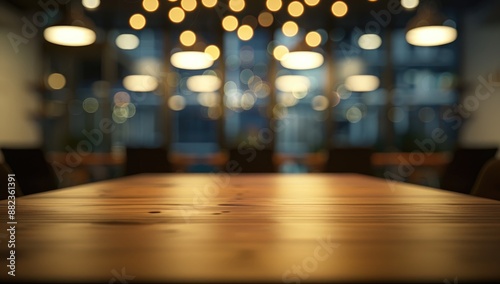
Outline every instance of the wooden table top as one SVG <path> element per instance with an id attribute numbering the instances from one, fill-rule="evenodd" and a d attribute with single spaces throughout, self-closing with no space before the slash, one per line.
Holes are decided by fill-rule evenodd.
<path id="1" fill-rule="evenodd" d="M 0 281 L 89 282 L 117 283 L 227 281 L 300 283 L 310 281 L 360 282 L 403 281 L 445 283 L 462 283 L 475 280 L 486 281 L 500 278 L 500 202 L 402 183 L 392 183 L 381 179 L 351 174 L 266 175 L 178 174 L 159 174 L 128 177 L 18 198 L 16 204 L 16 277 L 8 276 L 5 263 L 8 251 L 5 239 L 0 243 L 1 269 Z M 6 201 L 1 201 L 2 224 L 6 225 Z"/>

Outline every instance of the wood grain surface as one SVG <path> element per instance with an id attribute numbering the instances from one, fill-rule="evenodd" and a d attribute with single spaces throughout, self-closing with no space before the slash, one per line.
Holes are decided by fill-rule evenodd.
<path id="1" fill-rule="evenodd" d="M 500 202 L 418 186 L 352 174 L 258 175 L 196 174 L 160 174 L 133 176 L 18 198 L 16 204 L 16 277 L 8 276 L 5 263 L 8 252 L 5 234 L 0 234 L 1 270 L 0 281 L 137 283 L 152 282 L 270 282 L 296 283 L 326 281 L 333 282 L 412 282 L 463 283 L 471 281 L 491 281 L 500 279 Z M 7 203 L 2 200 L 0 207 L 4 233 L 6 221 Z"/>

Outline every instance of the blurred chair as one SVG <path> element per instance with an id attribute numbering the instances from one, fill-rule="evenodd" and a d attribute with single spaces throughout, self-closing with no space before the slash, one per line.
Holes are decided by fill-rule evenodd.
<path id="1" fill-rule="evenodd" d="M 496 148 L 457 148 L 454 152 L 452 159 L 445 169 L 441 182 L 441 188 L 447 190 L 456 192 L 469 194 L 475 183 L 481 169 L 490 159 L 494 157 L 498 149 Z"/>
<path id="2" fill-rule="evenodd" d="M 125 175 L 131 175 L 143 173 L 164 173 L 173 172 L 172 166 L 168 159 L 168 151 L 164 148 L 138 148 L 126 147 L 126 156 Z"/>
<path id="3" fill-rule="evenodd" d="M 269 149 L 265 149 L 259 150 L 255 148 L 245 148 L 240 150 L 236 149 L 229 149 L 229 161 L 233 161 L 237 163 L 241 168 L 241 173 L 277 173 L 277 168 L 274 163 L 273 159 L 274 151 Z"/>
<path id="4" fill-rule="evenodd" d="M 500 200 L 500 160 L 496 159 L 491 159 L 482 169 L 479 175 L 478 179 L 475 184 L 471 194 L 476 196 Z"/>
<path id="5" fill-rule="evenodd" d="M 4 165 L 2 164 L 0 164 L 0 183 L 1 181 L 0 190 L 1 190 L 0 195 L 0 199 L 3 200 L 8 198 L 8 181 L 7 183 L 8 178 L 8 174 L 11 174 L 10 170 Z"/>
<path id="6" fill-rule="evenodd" d="M 328 158 L 324 168 L 324 172 L 331 173 L 355 173 L 367 175 L 373 175 L 373 169 L 371 161 L 371 158 L 374 151 L 372 148 L 364 147 L 355 147 L 343 148 L 338 147 L 330 149 Z"/>
<path id="7" fill-rule="evenodd" d="M 2 148 L 2 151 L 5 161 L 15 175 L 17 182 L 25 195 L 43 192 L 53 190 L 58 188 L 58 183 L 57 178 L 50 164 L 46 160 L 43 151 L 39 148 Z"/>

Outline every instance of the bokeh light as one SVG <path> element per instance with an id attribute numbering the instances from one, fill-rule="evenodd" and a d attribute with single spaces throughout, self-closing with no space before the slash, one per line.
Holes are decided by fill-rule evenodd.
<path id="1" fill-rule="evenodd" d="M 318 32 L 312 31 L 308 33 L 307 34 L 305 38 L 306 44 L 310 46 L 311 47 L 316 47 L 320 45 L 322 40 L 322 39 L 321 35 Z"/>
<path id="2" fill-rule="evenodd" d="M 288 37 L 292 37 L 296 35 L 298 32 L 298 26 L 295 22 L 291 21 L 288 21 L 283 24 L 282 29 L 283 34 Z"/>
<path id="3" fill-rule="evenodd" d="M 48 76 L 47 83 L 50 88 L 54 90 L 58 90 L 64 88 L 66 84 L 66 80 L 65 76 L 59 73 L 53 73 Z"/>
<path id="4" fill-rule="evenodd" d="M 148 12 L 153 12 L 157 10 L 159 6 L 159 1 L 157 0 L 143 0 L 142 5 L 145 11 L 146 10 Z"/>
<path id="5" fill-rule="evenodd" d="M 246 41 L 250 40 L 253 36 L 254 33 L 252 27 L 251 27 L 248 25 L 243 25 L 239 27 L 237 32 L 238 38 L 244 41 Z"/>
<path id="6" fill-rule="evenodd" d="M 348 7 L 346 3 L 342 1 L 338 1 L 334 3 L 333 4 L 331 8 L 332 14 L 337 17 L 342 17 L 346 15 L 348 11 Z"/>
<path id="7" fill-rule="evenodd" d="M 131 16 L 129 20 L 129 23 L 132 28 L 136 30 L 139 30 L 145 27 L 146 23 L 146 18 L 141 14 L 135 14 Z"/>
<path id="8" fill-rule="evenodd" d="M 179 38 L 180 42 L 185 46 L 192 46 L 196 41 L 196 34 L 193 32 L 189 30 L 185 30 L 187 31 L 182 32 Z"/>
<path id="9" fill-rule="evenodd" d="M 225 30 L 229 32 L 236 30 L 238 26 L 238 19 L 234 16 L 230 15 L 225 17 L 224 17 L 222 21 L 222 25 L 224 29 Z"/>
<path id="10" fill-rule="evenodd" d="M 173 7 L 169 12 L 168 16 L 170 20 L 174 23 L 179 23 L 183 21 L 185 17 L 185 13 L 184 10 L 178 7 Z"/>

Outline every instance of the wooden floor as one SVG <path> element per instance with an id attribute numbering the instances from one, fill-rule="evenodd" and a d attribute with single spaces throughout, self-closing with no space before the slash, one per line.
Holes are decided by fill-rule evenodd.
<path id="1" fill-rule="evenodd" d="M 353 174 L 265 175 L 172 174 L 168 175 L 143 175 L 87 185 L 19 198 L 16 204 L 16 277 L 7 276 L 5 263 L 8 249 L 4 241 L 0 242 L 1 262 L 0 281 L 139 283 L 150 282 L 234 282 L 276 282 L 293 283 L 326 281 L 333 282 L 413 282 L 458 283 L 500 280 L 500 202 Z M 5 225 L 6 202 L 2 201 L 0 207 Z"/>

